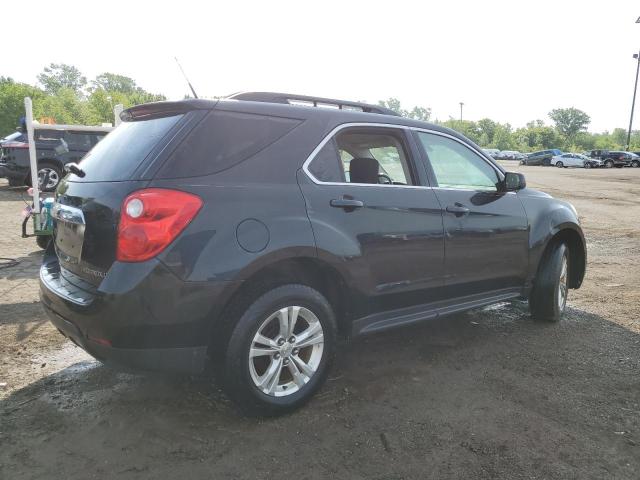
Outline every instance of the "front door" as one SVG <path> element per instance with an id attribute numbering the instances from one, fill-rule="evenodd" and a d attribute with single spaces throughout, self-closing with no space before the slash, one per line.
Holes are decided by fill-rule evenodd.
<path id="1" fill-rule="evenodd" d="M 525 211 L 516 192 L 500 192 L 499 185 L 503 177 L 499 169 L 462 142 L 452 137 L 436 133 L 416 132 L 416 137 L 423 150 L 425 163 L 435 185 L 434 191 L 443 208 L 443 221 L 445 233 L 445 276 L 448 296 L 455 297 L 492 292 L 523 287 L 528 266 L 528 224 Z"/>
<path id="2" fill-rule="evenodd" d="M 413 141 L 403 129 L 388 127 L 354 127 L 344 129 L 328 140 L 306 168 L 306 174 L 299 175 L 301 188 L 305 198 L 320 257 L 332 262 L 347 271 L 355 291 L 359 291 L 365 300 L 366 308 L 360 315 L 436 301 L 443 285 L 444 244 L 440 203 L 431 188 L 419 185 L 421 177 L 426 181 L 426 173 L 422 165 L 414 163 L 414 149 L 408 145 Z"/>

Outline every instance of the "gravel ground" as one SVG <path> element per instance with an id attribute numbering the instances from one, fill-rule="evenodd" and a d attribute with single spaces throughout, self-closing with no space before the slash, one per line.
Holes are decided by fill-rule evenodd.
<path id="1" fill-rule="evenodd" d="M 46 320 L 37 299 L 37 273 L 41 255 L 33 240 L 19 238 L 21 190 L 11 189 L 0 179 L 0 224 L 5 228 L 0 241 L 0 256 L 18 259 L 18 266 L 0 269 L 0 479 L 291 478 L 399 479 L 414 478 L 638 479 L 640 469 L 640 255 L 640 169 L 576 170 L 508 165 L 510 169 L 525 172 L 529 185 L 573 202 L 581 216 L 588 242 L 589 263 L 583 288 L 570 293 L 568 315 L 558 326 L 533 323 L 524 303 L 507 303 L 356 341 L 342 348 L 332 375 L 317 397 L 300 411 L 279 419 L 261 420 L 240 417 L 214 384 L 202 379 L 119 373 L 104 367 L 60 336 Z"/>

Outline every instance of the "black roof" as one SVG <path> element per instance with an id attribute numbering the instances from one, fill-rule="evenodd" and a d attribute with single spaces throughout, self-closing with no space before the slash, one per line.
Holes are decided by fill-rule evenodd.
<path id="1" fill-rule="evenodd" d="M 387 108 L 362 103 L 283 93 L 263 92 L 246 92 L 232 95 L 225 98 L 212 100 L 200 99 L 188 99 L 177 101 L 165 101 L 143 104 L 124 110 L 121 115 L 122 121 L 135 121 L 170 114 L 185 113 L 189 111 L 218 109 L 272 115 L 290 116 L 294 110 L 296 118 L 315 118 L 324 124 L 323 129 L 331 129 L 338 124 L 348 122 L 364 122 L 396 125 L 421 128 L 444 133 L 472 143 L 458 132 L 443 126 L 401 116 Z M 318 106 L 334 106 L 334 108 L 313 108 L 314 103 Z"/>

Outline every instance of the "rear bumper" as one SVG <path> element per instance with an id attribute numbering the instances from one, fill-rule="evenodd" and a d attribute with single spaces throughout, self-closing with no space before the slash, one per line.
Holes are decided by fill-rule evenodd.
<path id="1" fill-rule="evenodd" d="M 11 163 L 4 162 L 0 162 L 0 178 L 14 179 L 25 180 L 28 173 L 28 168 L 24 168 Z"/>
<path id="2" fill-rule="evenodd" d="M 66 273 L 52 280 L 51 272 L 58 268 L 56 255 L 48 251 L 40 272 L 40 298 L 45 310 L 53 325 L 76 344 L 104 363 L 129 369 L 197 374 L 206 368 L 208 361 L 208 350 L 215 328 L 219 305 L 237 282 L 214 282 L 202 284 L 182 281 L 167 270 L 161 262 L 154 260 L 137 264 L 115 264 L 99 286 L 91 288 Z"/>
<path id="3" fill-rule="evenodd" d="M 192 374 L 199 374 L 205 369 L 208 359 L 206 346 L 196 347 L 166 348 L 117 348 L 91 340 L 80 328 L 71 321 L 64 318 L 43 302 L 44 309 L 53 325 L 64 335 L 95 358 L 108 365 L 118 368 L 153 371 L 159 371 Z"/>

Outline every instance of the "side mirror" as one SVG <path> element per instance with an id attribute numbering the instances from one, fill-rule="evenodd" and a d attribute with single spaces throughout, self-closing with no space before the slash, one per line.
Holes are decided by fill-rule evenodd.
<path id="1" fill-rule="evenodd" d="M 503 183 L 503 191 L 517 191 L 526 188 L 526 181 L 525 177 L 522 173 L 510 172 L 506 172 L 505 177 Z"/>

